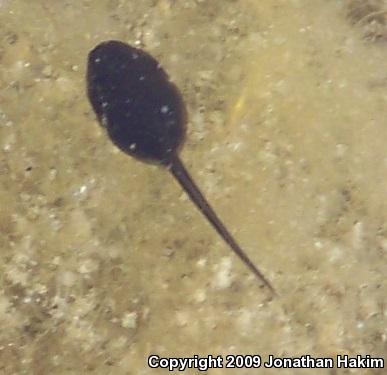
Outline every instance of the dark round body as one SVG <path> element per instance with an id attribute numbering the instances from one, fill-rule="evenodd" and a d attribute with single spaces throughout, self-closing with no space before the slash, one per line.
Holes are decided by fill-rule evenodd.
<path id="1" fill-rule="evenodd" d="M 184 140 L 186 117 L 186 110 L 179 91 L 159 64 L 150 54 L 119 41 L 108 41 L 100 44 L 91 51 L 88 58 L 87 79 L 88 97 L 101 124 L 105 127 L 113 143 L 126 153 L 145 161 L 167 165 L 171 164 Z"/>

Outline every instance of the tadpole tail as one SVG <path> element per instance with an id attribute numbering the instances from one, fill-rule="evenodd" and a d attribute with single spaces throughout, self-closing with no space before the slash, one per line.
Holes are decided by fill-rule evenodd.
<path id="1" fill-rule="evenodd" d="M 263 284 L 275 295 L 277 295 L 276 291 L 270 283 L 252 262 L 245 252 L 241 248 L 226 228 L 215 212 L 205 198 L 193 180 L 180 159 L 176 156 L 169 168 L 169 170 L 192 200 L 199 209 L 206 217 L 218 233 L 237 255 Z"/>

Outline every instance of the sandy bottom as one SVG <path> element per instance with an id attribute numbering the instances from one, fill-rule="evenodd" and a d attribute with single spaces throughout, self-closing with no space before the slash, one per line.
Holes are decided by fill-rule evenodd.
<path id="1" fill-rule="evenodd" d="M 208 0 L 84 0 L 52 1 L 0 0 L 0 374 L 155 374 L 167 371 L 148 369 L 147 358 L 152 353 L 163 357 L 244 354 L 287 356 L 386 355 L 387 351 L 387 193 L 387 1 L 282 0 Z M 276 288 L 280 297 L 272 298 L 229 250 L 165 170 L 136 161 L 116 150 L 97 123 L 85 95 L 85 64 L 87 54 L 100 40 L 117 39 L 142 47 L 156 56 L 182 91 L 189 112 L 188 135 L 181 156 L 196 181 L 240 243 Z M 257 374 L 257 369 L 212 369 L 210 374 Z M 383 370 L 351 370 L 351 374 L 377 374 Z M 305 374 L 304 370 L 286 369 L 281 374 Z M 336 374 L 336 369 L 323 369 L 320 374 Z M 274 371 L 260 368 L 262 375 Z"/>

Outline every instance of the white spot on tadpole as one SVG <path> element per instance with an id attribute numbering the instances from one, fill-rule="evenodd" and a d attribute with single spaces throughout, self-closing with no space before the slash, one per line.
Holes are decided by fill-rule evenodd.
<path id="1" fill-rule="evenodd" d="M 98 63 L 97 64 L 101 62 L 101 59 L 100 58 L 96 58 L 94 61 L 96 62 L 94 63 Z"/>
<path id="2" fill-rule="evenodd" d="M 101 121 L 102 127 L 106 128 L 108 124 L 108 120 L 106 115 L 104 114 L 102 114 L 101 119 Z"/>
<path id="3" fill-rule="evenodd" d="M 165 114 L 169 112 L 169 108 L 168 105 L 163 105 L 160 110 L 161 113 L 164 114 Z"/>
<path id="4" fill-rule="evenodd" d="M 136 143 L 132 143 L 129 147 L 130 150 L 133 151 L 136 149 Z"/>

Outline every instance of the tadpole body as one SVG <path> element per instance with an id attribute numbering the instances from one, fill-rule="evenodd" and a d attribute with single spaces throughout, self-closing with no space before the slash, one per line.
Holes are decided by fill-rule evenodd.
<path id="1" fill-rule="evenodd" d="M 89 53 L 87 71 L 87 91 L 90 102 L 100 123 L 106 130 L 113 143 L 125 153 L 143 161 L 163 166 L 174 176 L 193 202 L 205 216 L 217 232 L 254 274 L 264 284 L 275 294 L 274 289 L 238 244 L 219 218 L 193 180 L 180 159 L 178 153 L 184 142 L 187 116 L 185 106 L 178 88 L 170 81 L 168 76 L 156 59 L 146 52 L 119 41 L 107 41 L 98 45 Z"/>

